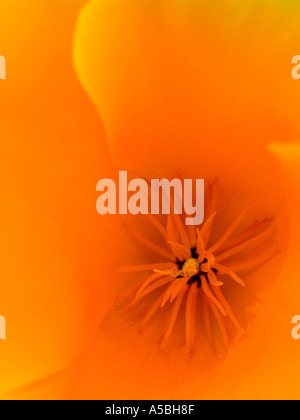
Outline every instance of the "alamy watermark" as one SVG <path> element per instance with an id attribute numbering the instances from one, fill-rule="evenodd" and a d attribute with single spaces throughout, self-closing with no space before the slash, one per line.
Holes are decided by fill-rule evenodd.
<path id="1" fill-rule="evenodd" d="M 6 60 L 4 56 L 0 55 L 0 79 L 5 80 L 6 78 Z"/>
<path id="2" fill-rule="evenodd" d="M 0 55 L 0 79 L 5 80 L 6 78 L 6 60 L 4 56 Z M 1 316 L 0 317 L 0 340 L 5 340 L 6 338 L 6 321 L 5 317 Z"/>
<path id="3" fill-rule="evenodd" d="M 292 69 L 292 77 L 295 81 L 300 79 L 300 55 L 295 55 L 292 59 L 292 63 L 294 66 Z M 300 315 L 293 316 L 292 323 L 295 326 L 292 328 L 292 332 L 291 334 L 293 339 L 296 340 L 300 340 Z"/>
<path id="4" fill-rule="evenodd" d="M 5 340 L 6 338 L 6 321 L 5 317 L 1 316 L 0 317 L 0 340 Z"/>
<path id="5" fill-rule="evenodd" d="M 292 329 L 292 338 L 295 340 L 300 340 L 300 315 L 295 315 L 292 320 L 292 324 L 296 326 Z"/>
<path id="6" fill-rule="evenodd" d="M 292 58 L 292 64 L 296 64 L 295 65 L 292 70 L 292 78 L 295 80 L 299 80 L 300 78 L 300 55 L 297 55 Z"/>
<path id="7" fill-rule="evenodd" d="M 133 215 L 141 214 L 145 215 L 150 213 L 154 215 L 162 214 L 165 215 L 174 214 L 185 215 L 185 224 L 189 226 L 197 226 L 202 224 L 204 220 L 204 179 L 198 179 L 194 180 L 190 179 L 174 179 L 170 181 L 166 179 L 153 179 L 149 182 L 143 179 L 133 179 L 128 184 L 128 175 L 127 171 L 119 171 L 118 188 L 114 180 L 110 179 L 103 179 L 98 182 L 96 190 L 102 193 L 98 199 L 96 204 L 97 212 L 101 215 L 112 214 L 110 215 L 120 214 L 125 215 L 129 213 Z"/>

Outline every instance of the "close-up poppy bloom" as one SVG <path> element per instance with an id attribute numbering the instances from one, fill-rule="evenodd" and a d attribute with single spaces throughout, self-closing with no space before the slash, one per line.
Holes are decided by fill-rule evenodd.
<path id="1" fill-rule="evenodd" d="M 1 320 L 5 321 L 5 340 L 0 339 L 0 399 L 134 400 L 299 399 L 300 311 L 300 220 L 300 68 L 300 3 L 296 0 L 51 0 L 40 1 L 0 0 L 0 54 L 6 67 L 0 86 L 2 219 L 0 310 Z M 150 189 L 154 179 L 169 192 L 169 212 L 162 204 L 154 212 L 150 194 L 143 195 L 138 180 Z M 196 180 L 204 180 L 204 216 L 200 224 L 187 223 L 199 199 Z M 126 186 L 119 175 L 127 171 Z M 193 187 L 187 192 L 188 179 Z"/>

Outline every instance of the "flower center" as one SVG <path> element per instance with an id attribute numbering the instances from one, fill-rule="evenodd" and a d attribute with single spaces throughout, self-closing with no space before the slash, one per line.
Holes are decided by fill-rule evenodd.
<path id="1" fill-rule="evenodd" d="M 169 307 L 170 311 L 170 316 L 162 339 L 161 348 L 166 348 L 174 331 L 178 316 L 185 316 L 185 347 L 187 356 L 191 354 L 195 347 L 196 329 L 199 325 L 198 319 L 201 311 L 208 339 L 213 336 L 211 329 L 216 325 L 219 330 L 216 334 L 222 337 L 226 353 L 234 340 L 230 332 L 233 326 L 238 332 L 245 333 L 229 303 L 222 290 L 225 283 L 232 281 L 241 286 L 245 286 L 245 282 L 239 277 L 238 273 L 252 270 L 274 258 L 279 253 L 274 244 L 275 229 L 273 227 L 273 220 L 268 219 L 255 223 L 239 235 L 232 237 L 252 204 L 245 208 L 215 243 L 211 243 L 211 235 L 216 215 L 216 201 L 214 184 L 210 190 L 208 217 L 200 229 L 193 227 L 185 227 L 179 215 L 175 214 L 168 216 L 167 228 L 151 215 L 151 220 L 164 239 L 166 246 L 162 246 L 155 244 L 132 229 L 128 228 L 129 232 L 141 243 L 165 259 L 165 262 L 155 263 L 147 265 L 123 268 L 121 272 L 148 272 L 152 274 L 139 286 L 131 305 L 136 304 L 146 297 L 153 296 L 153 302 L 142 321 L 142 328 L 146 327 L 162 308 Z M 185 314 L 181 310 L 184 306 Z M 230 322 L 232 326 L 226 326 Z"/>
<path id="2" fill-rule="evenodd" d="M 200 265 L 197 259 L 194 258 L 190 258 L 186 260 L 182 268 L 182 273 L 184 277 L 192 277 L 198 275 L 200 270 Z"/>

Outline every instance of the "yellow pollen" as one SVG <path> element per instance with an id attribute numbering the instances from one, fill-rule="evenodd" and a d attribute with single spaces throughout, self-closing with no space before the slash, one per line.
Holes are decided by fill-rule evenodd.
<path id="1" fill-rule="evenodd" d="M 187 259 L 183 266 L 182 270 L 182 274 L 186 277 L 192 277 L 198 274 L 199 274 L 200 268 L 199 262 L 195 259 L 193 258 L 189 258 L 191 259 Z"/>
<path id="2" fill-rule="evenodd" d="M 195 259 L 191 258 L 186 260 L 182 268 L 182 270 L 180 270 L 175 266 L 168 270 L 162 270 L 154 269 L 153 271 L 158 274 L 165 275 L 167 275 L 175 278 L 180 277 L 187 277 L 189 278 L 199 274 L 200 270 L 200 266 L 199 262 Z"/>

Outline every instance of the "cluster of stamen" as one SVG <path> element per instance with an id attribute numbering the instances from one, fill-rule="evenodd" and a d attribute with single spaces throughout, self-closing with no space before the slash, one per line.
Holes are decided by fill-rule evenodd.
<path id="1" fill-rule="evenodd" d="M 211 328 L 211 316 L 215 319 L 220 331 L 226 350 L 230 347 L 231 342 L 225 320 L 230 320 L 238 331 L 245 332 L 224 295 L 222 289 L 225 281 L 231 280 L 244 287 L 246 283 L 239 277 L 238 273 L 254 269 L 272 259 L 278 252 L 274 244 L 275 231 L 271 218 L 255 223 L 242 233 L 232 238 L 232 236 L 241 223 L 252 204 L 243 210 L 218 241 L 211 245 L 211 234 L 217 211 L 216 186 L 213 182 L 209 188 L 207 200 L 209 200 L 208 217 L 200 229 L 193 227 L 185 228 L 179 215 L 169 215 L 166 229 L 155 217 L 150 216 L 153 223 L 160 232 L 165 240 L 169 249 L 158 246 L 132 229 L 128 228 L 131 234 L 142 244 L 166 259 L 166 263 L 157 263 L 141 266 L 127 267 L 119 270 L 126 273 L 141 272 L 153 272 L 139 287 L 131 304 L 135 305 L 147 296 L 153 295 L 153 302 L 142 321 L 142 327 L 147 326 L 162 307 L 170 306 L 170 316 L 168 320 L 161 344 L 161 349 L 166 348 L 174 331 L 177 319 L 184 304 L 185 306 L 185 346 L 186 354 L 190 355 L 194 348 L 196 338 L 197 320 L 197 311 L 202 310 L 207 329 Z M 260 245 L 264 245 L 264 252 L 256 256 L 253 250 Z M 242 253 L 237 262 L 227 262 Z M 206 332 L 211 336 L 211 331 Z"/>

